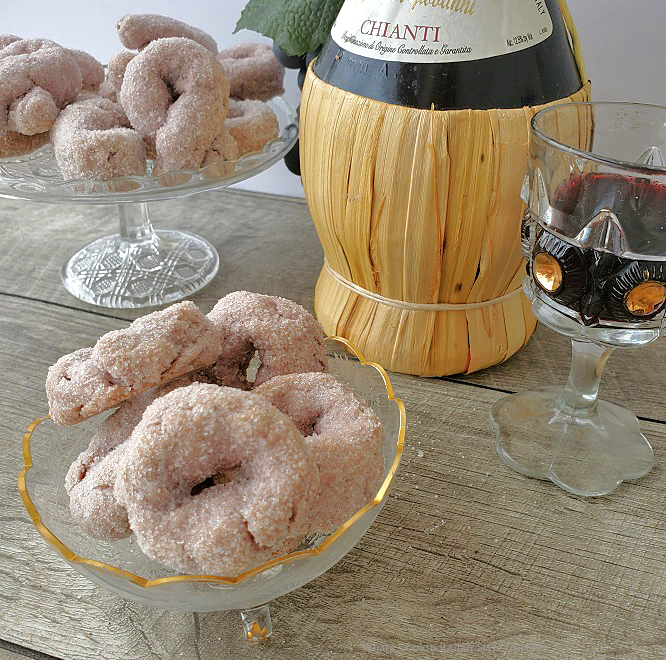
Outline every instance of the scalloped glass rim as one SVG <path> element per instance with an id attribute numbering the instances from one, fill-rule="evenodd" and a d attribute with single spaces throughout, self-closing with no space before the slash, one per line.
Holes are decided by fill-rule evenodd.
<path id="1" fill-rule="evenodd" d="M 56 202 L 67 202 L 91 204 L 130 203 L 173 198 L 177 196 L 188 195 L 234 184 L 260 173 L 284 157 L 297 141 L 299 130 L 296 112 L 284 97 L 277 97 L 268 102 L 278 118 L 281 131 L 279 137 L 266 144 L 262 150 L 248 154 L 235 161 L 219 161 L 197 170 L 184 170 L 176 172 L 166 172 L 155 176 L 133 177 L 120 177 L 107 182 L 82 179 L 66 180 L 59 174 L 51 143 L 23 156 L 0 159 L 0 197 L 51 203 Z M 39 175 L 40 168 L 50 176 Z"/>
<path id="2" fill-rule="evenodd" d="M 188 582 L 210 582 L 228 585 L 233 585 L 272 568 L 286 563 L 320 555 L 330 547 L 363 515 L 381 503 L 387 495 L 400 462 L 404 446 L 406 426 L 406 414 L 404 404 L 400 398 L 395 397 L 390 379 L 386 371 L 379 364 L 366 361 L 360 351 L 344 338 L 330 335 L 327 340 L 334 341 L 348 350 L 359 362 L 363 367 L 374 368 L 383 379 L 388 400 L 395 402 L 400 413 L 400 424 L 397 440 L 396 455 L 383 482 L 373 499 L 331 534 L 320 544 L 312 548 L 291 553 L 279 558 L 268 561 L 235 577 L 207 575 L 182 575 L 148 579 L 109 564 L 77 555 L 64 543 L 42 522 L 40 514 L 29 493 L 26 476 L 29 470 L 33 467 L 30 446 L 31 437 L 37 427 L 50 417 L 48 415 L 37 419 L 31 423 L 24 434 L 23 445 L 24 466 L 19 473 L 18 486 L 22 501 L 38 532 L 52 548 L 56 550 L 66 561 L 77 564 L 81 564 L 99 571 L 105 571 L 129 581 L 143 588 L 155 587 L 161 585 Z"/>

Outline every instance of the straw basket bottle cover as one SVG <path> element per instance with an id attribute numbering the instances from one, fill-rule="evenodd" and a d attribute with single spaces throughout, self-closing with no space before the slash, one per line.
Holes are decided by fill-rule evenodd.
<path id="1" fill-rule="evenodd" d="M 327 258 L 315 291 L 316 312 L 327 333 L 344 336 L 361 348 L 367 358 L 395 371 L 430 376 L 472 372 L 504 361 L 527 342 L 536 324 L 520 287 L 525 273 L 520 247 L 520 226 L 524 205 L 519 195 L 527 167 L 529 122 L 536 111 L 553 102 L 588 100 L 589 92 L 575 29 L 563 0 L 346 0 L 319 57 L 308 70 L 301 103 L 301 170 L 307 201 Z"/>

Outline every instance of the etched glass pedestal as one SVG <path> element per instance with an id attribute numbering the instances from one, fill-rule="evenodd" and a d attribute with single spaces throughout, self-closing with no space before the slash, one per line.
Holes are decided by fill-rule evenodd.
<path id="1" fill-rule="evenodd" d="M 153 229 L 149 217 L 148 202 L 166 200 L 224 187 L 243 181 L 263 171 L 284 157 L 292 148 L 298 137 L 298 125 L 295 111 L 281 96 L 268 102 L 278 120 L 280 134 L 260 151 L 246 155 L 235 161 L 220 161 L 199 169 L 153 174 L 150 161 L 146 177 L 127 176 L 108 181 L 74 180 L 64 179 L 59 169 L 50 144 L 29 154 L 0 160 L 0 197 L 29 200 L 38 202 L 103 205 L 115 204 L 118 208 L 120 223 L 119 233 L 96 240 L 78 251 L 67 261 L 62 270 L 62 280 L 67 290 L 76 297 L 88 303 L 113 308 L 141 308 L 171 303 L 189 296 L 210 282 L 218 268 L 219 258 L 215 248 L 205 239 L 184 231 Z"/>
<path id="2" fill-rule="evenodd" d="M 136 308 L 166 304 L 185 298 L 208 284 L 217 272 L 219 261 L 217 251 L 207 240 L 188 232 L 173 230 L 154 230 L 149 218 L 148 203 L 119 204 L 120 233 L 96 240 L 75 253 L 62 268 L 62 280 L 67 290 L 76 297 L 91 304 L 114 308 Z"/>

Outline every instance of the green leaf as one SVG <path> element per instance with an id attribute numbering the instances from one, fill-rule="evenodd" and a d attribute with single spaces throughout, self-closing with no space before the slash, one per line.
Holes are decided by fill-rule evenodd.
<path id="1" fill-rule="evenodd" d="M 341 0 L 249 0 L 239 19 L 234 32 L 244 28 L 256 31 L 270 38 L 289 55 L 300 55 L 313 51 L 325 41 L 344 1 Z"/>

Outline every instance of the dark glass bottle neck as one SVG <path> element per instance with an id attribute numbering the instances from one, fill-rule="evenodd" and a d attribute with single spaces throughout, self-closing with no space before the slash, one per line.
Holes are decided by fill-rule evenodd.
<path id="1" fill-rule="evenodd" d="M 481 109 L 533 106 L 567 97 L 583 86 L 557 0 L 545 0 L 553 25 L 552 34 L 542 42 L 520 51 L 486 59 L 446 63 L 423 63 L 391 62 L 353 54 L 341 47 L 329 37 L 314 65 L 314 71 L 320 78 L 334 86 L 365 97 L 393 104 L 417 108 L 454 109 L 474 108 Z"/>

